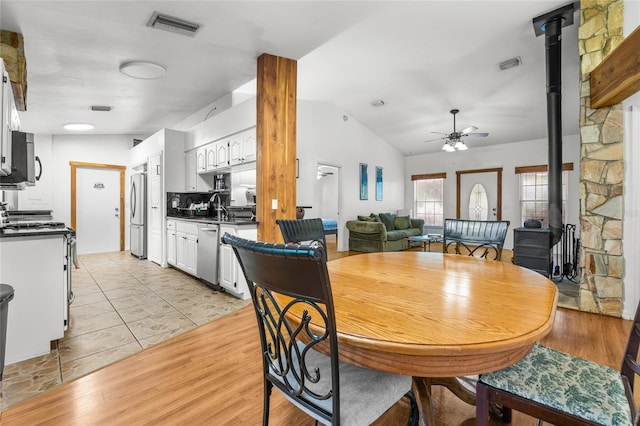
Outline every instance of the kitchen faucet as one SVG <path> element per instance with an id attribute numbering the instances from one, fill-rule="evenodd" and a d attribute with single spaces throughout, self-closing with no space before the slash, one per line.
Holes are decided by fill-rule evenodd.
<path id="1" fill-rule="evenodd" d="M 221 221 L 222 219 L 222 211 L 226 211 L 225 207 L 222 204 L 221 198 L 219 193 L 215 193 L 211 199 L 211 202 L 215 205 L 216 215 L 216 220 Z M 216 202 L 216 198 L 217 200 L 217 205 Z"/>

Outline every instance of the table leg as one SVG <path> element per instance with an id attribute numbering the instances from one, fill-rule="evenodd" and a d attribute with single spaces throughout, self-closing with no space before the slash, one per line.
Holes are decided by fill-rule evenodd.
<path id="1" fill-rule="evenodd" d="M 419 412 L 419 424 L 422 426 L 435 425 L 435 420 L 431 397 L 431 388 L 432 378 L 414 377 L 412 379 L 412 391 L 416 400 Z"/>
<path id="2" fill-rule="evenodd" d="M 434 378 L 430 379 L 432 385 L 438 385 L 443 386 L 450 390 L 453 394 L 466 403 L 472 405 L 476 405 L 476 400 L 475 389 L 475 385 L 478 376 L 468 376 L 470 377 L 455 378 Z M 460 380 L 467 380 L 469 388 L 463 384 Z"/>

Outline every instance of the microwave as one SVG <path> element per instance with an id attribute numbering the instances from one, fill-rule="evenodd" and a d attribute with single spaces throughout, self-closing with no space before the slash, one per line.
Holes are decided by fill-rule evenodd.
<path id="1" fill-rule="evenodd" d="M 28 186 L 33 186 L 40 179 L 42 172 L 42 165 L 39 158 L 34 155 L 34 137 L 32 133 L 16 131 L 11 131 L 11 173 L 6 176 L 0 176 L 0 190 L 15 189 L 19 190 L 24 189 Z M 35 174 L 35 164 L 37 161 L 39 165 L 39 172 L 37 177 Z"/>

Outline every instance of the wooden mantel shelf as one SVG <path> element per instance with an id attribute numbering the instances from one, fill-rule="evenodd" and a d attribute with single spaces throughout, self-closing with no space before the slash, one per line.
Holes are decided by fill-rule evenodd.
<path id="1" fill-rule="evenodd" d="M 0 30 L 0 56 L 4 61 L 7 72 L 12 85 L 16 107 L 20 111 L 26 111 L 27 74 L 26 65 L 26 60 L 24 52 L 24 44 L 22 34 L 17 33 L 5 30 Z"/>
<path id="2" fill-rule="evenodd" d="M 612 52 L 590 73 L 591 96 L 590 94 L 591 108 L 600 108 L 617 104 L 634 94 L 640 90 L 640 48 L 640 25 Z"/>

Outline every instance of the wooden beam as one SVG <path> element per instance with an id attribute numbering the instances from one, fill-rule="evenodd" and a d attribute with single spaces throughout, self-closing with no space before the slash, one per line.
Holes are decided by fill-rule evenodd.
<path id="1" fill-rule="evenodd" d="M 591 95 L 590 93 L 591 107 L 595 109 L 618 104 L 640 90 L 640 47 L 640 25 L 590 73 L 590 79 Z"/>
<path id="2" fill-rule="evenodd" d="M 290 59 L 263 54 L 258 58 L 257 81 L 257 126 L 256 131 L 257 143 L 256 186 L 256 218 L 258 222 L 258 239 L 262 241 L 275 242 L 283 242 L 279 228 L 275 221 L 279 219 L 296 219 L 296 120 L 297 72 L 297 62 Z M 273 208 L 274 199 L 278 208 Z"/>
<path id="3" fill-rule="evenodd" d="M 0 30 L 0 57 L 4 61 L 6 70 L 9 76 L 12 86 L 16 107 L 20 111 L 26 111 L 27 74 L 26 65 L 26 59 L 24 53 L 24 44 L 22 34 L 4 30 Z"/>

